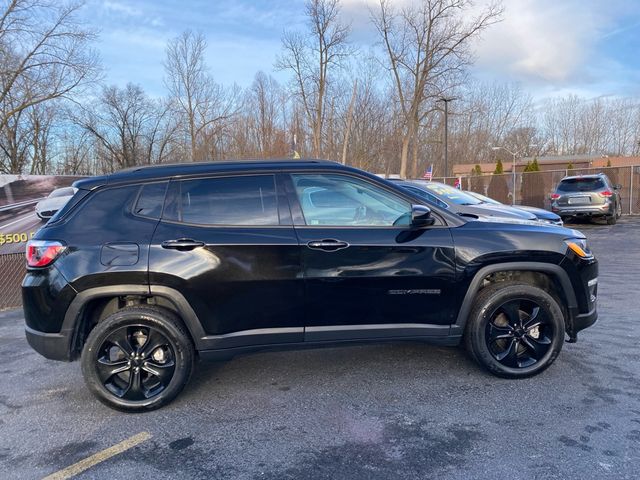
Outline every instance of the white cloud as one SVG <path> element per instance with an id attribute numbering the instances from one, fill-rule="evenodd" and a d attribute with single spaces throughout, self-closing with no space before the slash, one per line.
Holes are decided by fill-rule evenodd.
<path id="1" fill-rule="evenodd" d="M 609 26 L 614 12 L 612 8 L 604 9 L 602 3 L 591 0 L 566 0 L 562 1 L 542 0 L 511 0 L 505 3 L 504 20 L 484 33 L 477 49 L 477 66 L 524 80 L 561 83 L 577 80 L 584 72 L 584 67 L 588 60 L 592 60 L 592 53 L 603 30 Z"/>
<path id="2" fill-rule="evenodd" d="M 115 13 L 122 14 L 128 16 L 139 16 L 143 13 L 140 9 L 113 0 L 105 0 L 103 3 L 103 7 L 107 10 Z"/>

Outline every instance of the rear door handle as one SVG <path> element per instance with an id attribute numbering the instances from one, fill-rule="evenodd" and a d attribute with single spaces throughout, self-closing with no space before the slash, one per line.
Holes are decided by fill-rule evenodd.
<path id="1" fill-rule="evenodd" d="M 167 240 L 162 242 L 161 246 L 166 249 L 174 249 L 184 251 L 192 250 L 196 248 L 204 246 L 205 244 L 204 242 L 187 238 L 179 238 L 181 239 Z"/>
<path id="2" fill-rule="evenodd" d="M 349 247 L 348 243 L 343 241 L 332 239 L 324 239 L 322 240 L 311 241 L 307 243 L 308 248 L 316 250 L 321 250 L 330 252 L 339 250 L 344 249 Z"/>

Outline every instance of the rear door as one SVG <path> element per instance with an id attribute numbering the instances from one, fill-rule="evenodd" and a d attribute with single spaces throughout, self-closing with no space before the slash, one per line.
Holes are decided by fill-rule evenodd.
<path id="1" fill-rule="evenodd" d="M 332 172 L 320 173 L 300 173 L 287 176 L 294 221 L 299 241 L 307 295 L 305 340 L 310 341 L 397 337 L 421 335 L 446 335 L 453 320 L 454 256 L 452 237 L 449 230 L 442 222 L 429 228 L 409 229 L 411 202 L 393 189 L 356 175 Z"/>
<path id="2" fill-rule="evenodd" d="M 150 251 L 149 276 L 152 289 L 157 285 L 174 288 L 185 296 L 204 328 L 203 349 L 215 349 L 275 343 L 299 342 L 303 339 L 302 313 L 304 292 L 298 243 L 291 221 L 288 205 L 276 183 L 276 175 L 271 173 L 253 174 L 171 180 L 163 215 L 154 235 Z"/>
<path id="3" fill-rule="evenodd" d="M 603 179 L 598 177 L 577 177 L 560 181 L 556 192 L 561 195 L 557 200 L 557 204 L 562 207 L 587 207 L 591 205 L 603 205 L 607 200 L 600 192 L 606 190 L 606 185 Z"/>

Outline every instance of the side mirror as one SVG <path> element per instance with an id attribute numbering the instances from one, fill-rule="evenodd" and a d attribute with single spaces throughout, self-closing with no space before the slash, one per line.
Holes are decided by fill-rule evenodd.
<path id="1" fill-rule="evenodd" d="M 622 185 L 620 184 L 616 184 L 613 186 L 614 190 L 620 190 L 622 187 Z"/>
<path id="2" fill-rule="evenodd" d="M 431 209 L 424 205 L 412 205 L 411 214 L 411 227 L 419 227 L 430 226 L 434 224 L 435 220 L 431 215 Z"/>

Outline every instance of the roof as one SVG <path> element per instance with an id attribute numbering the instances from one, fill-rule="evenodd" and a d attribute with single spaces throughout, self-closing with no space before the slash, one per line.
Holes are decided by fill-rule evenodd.
<path id="1" fill-rule="evenodd" d="M 159 179 L 167 179 L 172 177 L 188 175 L 196 175 L 225 172 L 233 172 L 247 170 L 254 171 L 258 170 L 297 169 L 303 169 L 321 166 L 331 168 L 350 168 L 333 161 L 316 159 L 273 159 L 271 160 L 251 160 L 233 161 L 180 163 L 138 166 L 118 171 L 112 174 L 88 178 L 76 181 L 73 185 L 78 188 L 91 189 L 107 184 L 125 183 Z"/>

